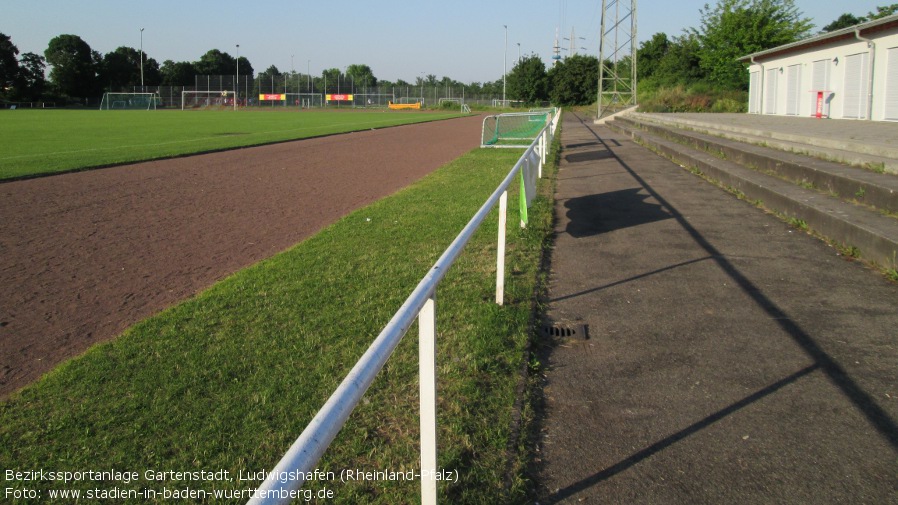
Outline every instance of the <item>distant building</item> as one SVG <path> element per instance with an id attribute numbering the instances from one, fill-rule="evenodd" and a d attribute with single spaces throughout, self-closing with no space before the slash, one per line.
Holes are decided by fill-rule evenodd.
<path id="1" fill-rule="evenodd" d="M 870 119 L 880 121 L 898 121 L 898 14 L 886 17 L 745 56 L 739 60 L 750 63 L 749 113 L 774 115 L 815 116 L 819 113 L 823 117 L 850 119 Z"/>

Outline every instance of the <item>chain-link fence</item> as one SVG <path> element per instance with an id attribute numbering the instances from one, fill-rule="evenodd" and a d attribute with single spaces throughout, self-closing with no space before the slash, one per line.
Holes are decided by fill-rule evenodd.
<path id="1" fill-rule="evenodd" d="M 421 103 L 428 108 L 453 107 L 463 104 L 473 104 L 492 106 L 503 97 L 493 94 L 473 94 L 464 86 L 433 85 L 371 86 L 341 79 L 334 82 L 322 78 L 299 74 L 264 75 L 253 77 L 246 75 L 197 75 L 193 86 L 136 86 L 127 91 L 136 92 L 154 92 L 159 94 L 163 108 L 180 108 L 182 91 L 210 92 L 236 91 L 238 102 L 243 107 L 385 107 L 390 103 Z M 329 101 L 326 95 L 352 95 L 352 100 Z M 280 95 L 274 100 L 261 100 L 260 95 Z"/>

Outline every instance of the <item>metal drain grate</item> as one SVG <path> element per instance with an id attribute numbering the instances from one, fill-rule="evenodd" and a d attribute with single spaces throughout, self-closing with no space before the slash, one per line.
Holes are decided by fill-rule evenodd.
<path id="1" fill-rule="evenodd" d="M 588 333 L 588 325 L 581 323 L 560 322 L 550 321 L 544 321 L 541 327 L 543 335 L 551 337 L 575 338 L 585 340 L 589 338 Z"/>

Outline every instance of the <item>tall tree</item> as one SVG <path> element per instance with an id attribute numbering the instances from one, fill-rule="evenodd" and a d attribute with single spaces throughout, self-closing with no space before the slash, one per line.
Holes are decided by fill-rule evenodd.
<path id="1" fill-rule="evenodd" d="M 537 103 L 548 99 L 547 82 L 547 75 L 544 63 L 540 57 L 536 55 L 532 55 L 523 58 L 517 63 L 507 77 L 507 82 L 508 94 L 514 99 L 523 101 L 527 103 Z"/>
<path id="2" fill-rule="evenodd" d="M 898 4 L 893 4 L 886 6 L 877 6 L 877 12 L 869 12 L 866 17 L 862 16 L 859 17 L 849 13 L 845 13 L 831 23 L 823 27 L 821 31 L 824 33 L 834 31 L 877 19 L 889 16 L 898 12 Z"/>
<path id="3" fill-rule="evenodd" d="M 227 53 L 216 49 L 211 49 L 201 56 L 199 60 L 193 64 L 195 69 L 199 75 L 235 75 L 237 71 L 236 59 Z M 243 73 L 243 66 L 241 66 L 241 73 Z"/>
<path id="4" fill-rule="evenodd" d="M 637 53 L 637 62 L 638 60 L 637 75 L 638 79 L 643 80 L 648 78 L 655 74 L 661 61 L 670 49 L 671 42 L 665 33 L 655 33 L 652 38 L 641 43 Z"/>
<path id="5" fill-rule="evenodd" d="M 377 87 L 378 80 L 374 75 L 370 66 L 363 64 L 352 64 L 347 67 L 346 76 L 353 80 L 357 87 L 361 87 L 365 86 L 370 87 Z"/>
<path id="6" fill-rule="evenodd" d="M 139 86 L 141 83 L 141 56 L 138 50 L 128 47 L 121 46 L 109 53 L 106 53 L 103 58 L 102 84 L 106 87 L 108 91 L 124 91 L 135 85 Z"/>
<path id="7" fill-rule="evenodd" d="M 44 72 L 46 65 L 43 57 L 34 53 L 28 52 L 23 54 L 19 62 L 19 72 L 16 84 L 16 98 L 26 100 L 39 100 L 45 91 L 46 83 Z"/>
<path id="8" fill-rule="evenodd" d="M 335 92 L 339 90 L 341 91 L 345 91 L 345 87 L 342 87 L 342 81 L 346 79 L 342 72 L 337 68 L 331 68 L 322 71 L 322 79 L 321 86 L 326 86 L 326 92 Z"/>
<path id="9" fill-rule="evenodd" d="M 241 76 L 248 76 L 252 77 L 254 74 L 254 70 L 251 64 L 247 58 L 243 56 L 241 56 L 237 59 L 239 64 L 239 71 Z M 241 77 L 241 82 L 243 79 Z"/>
<path id="10" fill-rule="evenodd" d="M 865 22 L 867 18 L 861 17 L 857 17 L 849 13 L 844 13 L 837 19 L 822 28 L 822 32 L 830 32 L 856 25 Z"/>
<path id="11" fill-rule="evenodd" d="M 598 58 L 578 54 L 568 57 L 548 71 L 548 78 L 550 85 L 550 98 L 554 103 L 562 105 L 585 105 L 595 102 L 598 92 Z"/>
<path id="12" fill-rule="evenodd" d="M 50 81 L 58 93 L 71 97 L 85 98 L 97 96 L 99 92 L 98 72 L 101 66 L 101 57 L 99 53 L 92 50 L 86 42 L 76 35 L 63 34 L 51 39 L 44 55 L 48 64 L 52 66 L 50 74 Z"/>
<path id="13" fill-rule="evenodd" d="M 175 62 L 171 60 L 165 60 L 160 69 L 162 85 L 169 86 L 194 86 L 197 73 L 192 62 Z"/>
<path id="14" fill-rule="evenodd" d="M 16 80 L 19 73 L 18 56 L 19 52 L 18 48 L 13 44 L 10 37 L 0 32 L 0 97 L 5 97 L 10 95 Z"/>
<path id="15" fill-rule="evenodd" d="M 701 67 L 699 57 L 701 46 L 697 36 L 688 33 L 678 37 L 674 37 L 671 41 L 667 51 L 658 63 L 657 68 L 653 75 L 642 84 L 648 84 L 652 83 L 664 87 L 673 87 L 679 85 L 687 86 L 705 78 L 705 72 Z M 637 64 L 642 65 L 641 61 Z"/>
<path id="16" fill-rule="evenodd" d="M 748 75 L 743 66 L 737 59 L 742 56 L 799 40 L 808 35 L 813 25 L 796 7 L 793 0 L 719 0 L 714 9 L 707 5 L 701 10 L 701 28 L 692 31 L 699 39 L 701 46 L 698 56 L 702 68 L 711 84 L 730 89 L 748 89 Z"/>
<path id="17" fill-rule="evenodd" d="M 144 59 L 143 63 L 144 69 L 144 86 L 157 86 L 162 84 L 162 75 L 159 63 L 154 59 L 148 57 L 144 52 Z"/>
<path id="18" fill-rule="evenodd" d="M 284 92 L 284 79 L 281 72 L 275 65 L 271 65 L 269 68 L 257 75 L 260 86 L 260 91 L 266 93 Z"/>
<path id="19" fill-rule="evenodd" d="M 891 4 L 887 6 L 877 6 L 877 13 L 869 12 L 866 18 L 868 20 L 873 20 L 878 19 L 892 15 L 898 12 L 898 4 Z"/>

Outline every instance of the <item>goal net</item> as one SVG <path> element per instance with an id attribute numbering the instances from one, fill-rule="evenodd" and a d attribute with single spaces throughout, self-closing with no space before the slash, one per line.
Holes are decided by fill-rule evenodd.
<path id="1" fill-rule="evenodd" d="M 551 117 L 549 113 L 541 112 L 537 113 L 512 113 L 486 116 L 483 121 L 481 145 L 485 147 L 528 147 L 547 124 Z"/>
<path id="2" fill-rule="evenodd" d="M 221 91 L 182 91 L 181 110 L 193 109 L 237 109 L 237 104 L 235 92 L 223 90 Z"/>
<path id="3" fill-rule="evenodd" d="M 157 104 L 161 104 L 161 99 L 157 93 L 121 93 L 105 92 L 101 100 L 100 110 L 112 110 L 116 109 L 125 110 L 156 110 Z"/>

